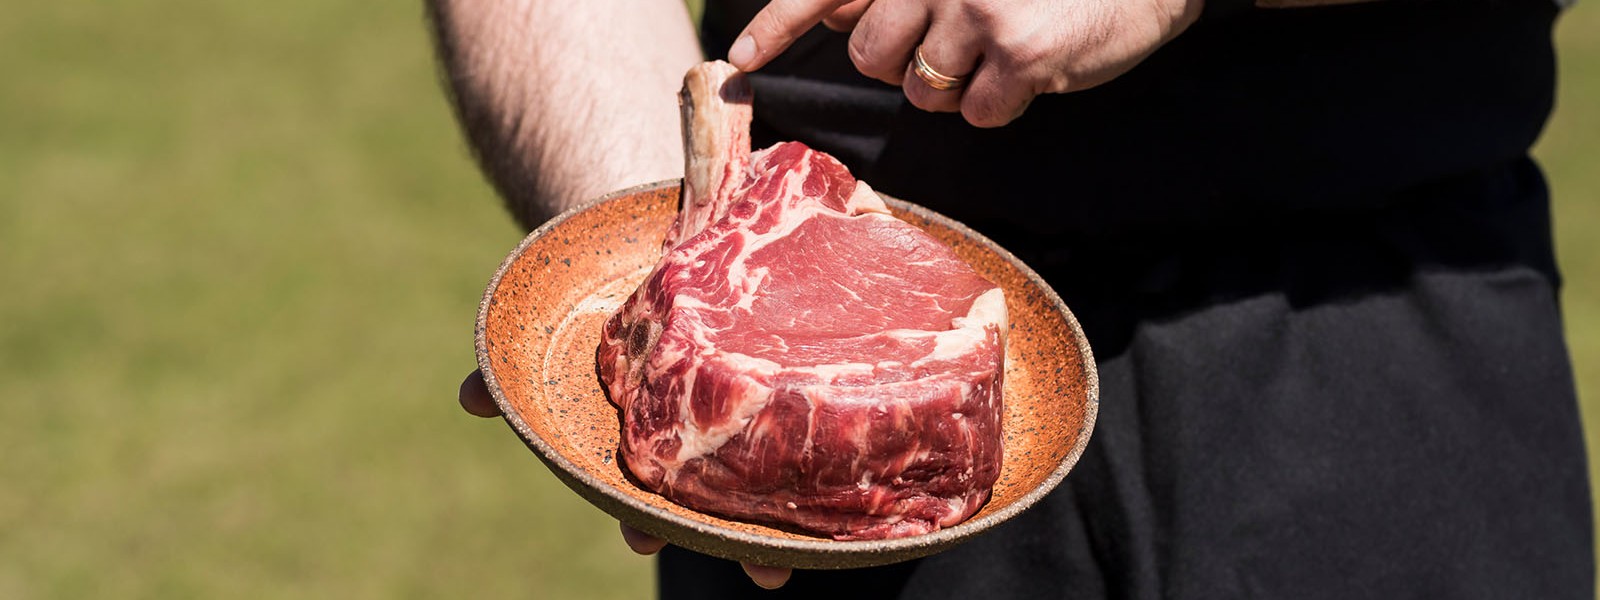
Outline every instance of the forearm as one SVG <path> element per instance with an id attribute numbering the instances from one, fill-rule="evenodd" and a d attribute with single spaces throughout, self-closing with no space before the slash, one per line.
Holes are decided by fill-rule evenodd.
<path id="1" fill-rule="evenodd" d="M 530 228 L 585 199 L 633 185 L 682 175 L 683 164 L 676 96 L 684 72 L 701 58 L 686 9 L 680 0 L 561 2 L 546 0 L 429 0 L 429 9 L 457 112 L 479 161 L 520 222 Z"/>

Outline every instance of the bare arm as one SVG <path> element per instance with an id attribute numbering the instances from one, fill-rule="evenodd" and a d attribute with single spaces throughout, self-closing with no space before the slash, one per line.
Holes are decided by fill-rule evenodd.
<path id="1" fill-rule="evenodd" d="M 601 1 L 559 2 L 547 0 L 428 0 L 428 9 L 459 117 L 479 162 L 521 224 L 529 229 L 581 201 L 634 185 L 683 175 L 683 164 L 676 96 L 684 72 L 701 59 L 692 24 L 682 0 L 655 0 L 621 3 Z"/>
<path id="2" fill-rule="evenodd" d="M 529 229 L 581 201 L 637 184 L 682 176 L 685 168 L 677 96 L 685 71 L 702 60 L 691 22 L 682 0 L 649 0 L 632 2 L 525 0 L 428 0 L 427 5 L 458 115 L 479 162 L 521 224 Z M 460 399 L 469 412 L 481 416 L 499 416 L 480 374 L 474 371 L 462 385 Z M 654 554 L 665 543 L 623 525 L 624 541 L 639 554 Z M 763 587 L 778 587 L 789 577 L 789 570 L 745 565 L 753 580 Z"/>

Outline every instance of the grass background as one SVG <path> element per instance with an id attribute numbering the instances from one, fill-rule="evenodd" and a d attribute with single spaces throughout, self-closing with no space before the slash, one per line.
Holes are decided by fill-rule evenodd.
<path id="1" fill-rule="evenodd" d="M 0 326 L 0 598 L 438 597 L 635 598 L 650 594 L 650 562 L 630 554 L 614 535 L 614 523 L 562 487 L 502 424 L 466 417 L 454 404 L 455 385 L 472 366 L 471 322 L 482 286 L 499 259 L 520 237 L 468 160 L 437 82 L 418 4 L 313 0 L 258 2 L 15 2 L 0 22 Z M 1560 24 L 1561 104 L 1538 150 L 1554 183 L 1570 339 L 1591 432 L 1600 413 L 1600 169 L 1600 5 L 1586 1 Z"/>

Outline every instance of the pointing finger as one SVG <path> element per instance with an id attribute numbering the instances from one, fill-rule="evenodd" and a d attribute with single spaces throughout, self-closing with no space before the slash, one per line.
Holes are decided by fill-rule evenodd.
<path id="1" fill-rule="evenodd" d="M 751 21 L 729 50 L 728 61 L 743 71 L 753 71 L 763 66 L 787 48 L 797 39 L 849 0 L 774 0 L 763 8 Z"/>

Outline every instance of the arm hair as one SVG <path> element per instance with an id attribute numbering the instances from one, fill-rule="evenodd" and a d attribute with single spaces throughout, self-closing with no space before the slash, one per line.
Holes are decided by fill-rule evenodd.
<path id="1" fill-rule="evenodd" d="M 675 95 L 684 72 L 701 59 L 688 13 L 681 0 L 581 0 L 569 3 L 546 0 L 427 0 L 427 8 L 453 106 L 479 164 L 522 227 L 531 228 L 580 202 L 629 186 L 682 176 L 683 162 Z"/>

